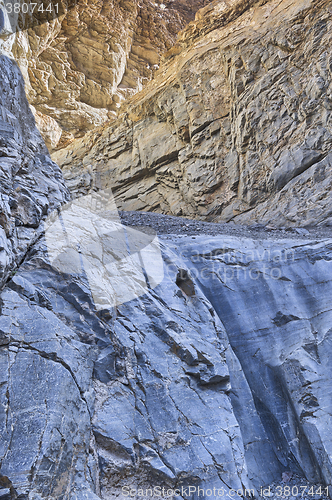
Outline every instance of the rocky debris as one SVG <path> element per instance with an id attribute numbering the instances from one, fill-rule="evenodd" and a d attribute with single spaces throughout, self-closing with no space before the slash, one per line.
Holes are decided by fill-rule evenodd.
<path id="1" fill-rule="evenodd" d="M 317 239 L 332 238 L 332 231 L 329 226 L 323 227 L 318 227 L 312 226 L 306 229 L 304 228 L 280 227 L 255 223 L 248 226 L 232 223 L 211 223 L 192 219 L 161 214 L 150 212 L 120 211 L 119 213 L 122 224 L 136 228 L 140 231 L 146 231 L 150 228 L 160 235 L 186 235 L 190 236 L 207 235 L 215 236 L 228 235 L 245 237 L 255 239 Z"/>
<path id="2" fill-rule="evenodd" d="M 23 78 L 15 62 L 3 55 L 0 58 L 0 71 L 1 75 L 0 86 L 1 103 L 0 108 L 0 287 L 4 284 L 10 273 L 14 272 L 16 267 L 24 258 L 30 247 L 38 237 L 38 229 L 41 221 L 47 214 L 49 210 L 53 210 L 70 197 L 64 182 L 60 169 L 51 159 L 40 134 L 36 127 L 34 119 L 25 96 Z"/>
<path id="3" fill-rule="evenodd" d="M 115 204 L 110 192 L 104 191 L 76 199 L 65 205 L 45 221 L 45 235 L 49 259 L 53 268 L 62 273 L 84 272 L 89 284 L 95 302 L 101 312 L 143 295 L 149 287 L 156 287 L 163 279 L 163 266 L 158 237 L 155 232 L 150 230 L 143 232 L 133 228 L 124 227 L 121 223 Z M 133 254 L 140 257 L 145 266 L 145 270 L 138 266 Z M 119 269 L 119 260 L 122 264 Z"/>
<path id="4" fill-rule="evenodd" d="M 194 16 L 196 11 L 211 0 L 177 0 L 173 1 L 129 0 L 77 0 L 75 8 L 65 9 L 66 15 L 40 26 L 34 26 L 13 36 L 9 51 L 18 63 L 26 81 L 28 100 L 33 107 L 36 121 L 49 149 L 62 148 L 75 138 L 115 117 L 122 102 L 140 90 L 151 79 L 158 68 L 161 54 L 171 48 L 175 42 L 177 34 Z"/>
<path id="5" fill-rule="evenodd" d="M 227 2 L 215 1 L 197 14 L 196 18 L 183 33 L 174 49 L 177 54 L 170 54 L 153 81 L 129 101 L 126 114 L 110 125 L 97 129 L 67 148 L 54 154 L 54 158 L 61 166 L 69 187 L 75 196 L 100 188 L 112 187 L 120 210 L 145 210 L 212 221 L 233 221 L 244 224 L 259 223 L 288 227 L 329 224 L 331 215 L 331 101 L 330 40 L 332 29 L 329 0 L 248 2 L 237 0 Z"/>

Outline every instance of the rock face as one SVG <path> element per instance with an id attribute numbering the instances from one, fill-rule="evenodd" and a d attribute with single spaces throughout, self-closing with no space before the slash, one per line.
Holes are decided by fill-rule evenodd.
<path id="1" fill-rule="evenodd" d="M 180 498 L 199 499 L 197 489 L 220 491 L 212 497 L 234 498 L 234 490 L 249 493 L 281 478 L 282 472 L 301 475 L 300 482 L 331 484 L 331 413 L 330 382 L 331 378 L 330 305 L 332 241 L 288 240 L 253 240 L 231 236 L 210 237 L 203 235 L 195 238 L 170 236 L 159 238 L 165 266 L 163 282 L 139 298 L 107 310 L 99 308 L 84 274 L 77 272 L 63 274 L 52 268 L 44 239 L 40 239 L 1 294 L 2 313 L 0 319 L 1 343 L 1 481 L 10 486 L 13 498 L 30 499 L 125 499 L 130 493 L 153 488 L 178 489 Z M 149 498 L 160 498 L 157 489 Z"/>
<path id="2" fill-rule="evenodd" d="M 332 485 L 330 382 L 331 378 L 330 307 L 332 240 L 255 240 L 233 236 L 160 237 L 163 277 L 153 287 L 146 271 L 146 288 L 133 299 L 108 307 L 102 297 L 94 292 L 83 250 L 93 257 L 95 268 L 108 265 L 95 237 L 89 236 L 89 222 L 83 201 L 74 202 L 77 226 L 81 220 L 83 238 L 80 245 L 72 245 L 75 235 L 67 224 L 72 215 L 57 215 L 62 226 L 54 236 L 61 242 L 60 232 L 67 235 L 58 259 L 52 259 L 49 242 L 42 220 L 69 198 L 60 171 L 48 157 L 25 98 L 22 78 L 15 63 L 2 55 L 0 60 L 2 76 L 2 201 L 3 253 L 0 327 L 1 399 L 0 496 L 12 500 L 88 500 L 124 498 L 152 489 L 149 498 L 160 499 L 160 488 L 176 489 L 178 498 L 199 499 L 198 489 L 215 491 L 214 495 L 233 499 L 235 490 L 250 496 L 285 473 L 302 475 L 303 481 Z M 103 249 L 107 251 L 107 225 L 97 219 L 94 223 L 103 236 Z M 109 253 L 122 252 L 111 231 L 112 243 Z M 120 274 L 129 270 L 119 261 Z M 114 275 L 113 287 L 119 286 L 119 276 Z M 137 275 L 137 286 L 142 287 L 142 275 Z M 81 256 L 76 266 L 73 252 Z M 66 271 L 54 262 L 66 263 Z"/>
<path id="3" fill-rule="evenodd" d="M 69 198 L 69 193 L 64 183 L 60 169 L 51 159 L 43 140 L 35 125 L 35 121 L 25 96 L 23 78 L 16 64 L 5 56 L 0 56 L 0 70 L 1 74 L 0 89 L 1 100 L 0 109 L 0 237 L 0 282 L 2 287 L 10 273 L 15 270 L 15 266 L 23 260 L 30 247 L 38 237 L 38 228 L 41 221 L 49 210 L 53 210 Z"/>
<path id="4" fill-rule="evenodd" d="M 160 499 L 162 488 L 175 490 L 174 498 L 192 499 L 262 495 L 261 487 L 297 474 L 300 485 L 318 483 L 332 491 L 331 391 L 332 365 L 331 324 L 332 238 L 315 239 L 309 231 L 298 229 L 297 239 L 247 238 L 230 234 L 190 236 L 158 235 L 161 260 L 158 282 L 152 283 L 149 269 L 160 262 L 155 258 L 146 259 L 131 237 L 116 241 L 113 226 L 106 223 L 115 213 L 114 206 L 95 203 L 105 192 L 66 204 L 73 209 L 68 215 L 61 206 L 70 199 L 61 172 L 49 157 L 25 97 L 22 76 L 13 60 L 0 56 L 1 83 L 0 158 L 1 190 L 0 404 L 0 498 L 8 500 L 122 500 L 129 497 Z M 85 267 L 87 254 L 96 267 L 94 275 L 106 278 L 111 254 L 119 267 L 110 286 L 118 289 L 121 277 L 129 273 L 141 292 L 110 307 Z M 136 142 L 136 156 L 161 151 L 160 130 L 164 130 L 164 166 L 155 159 L 155 173 L 175 162 L 169 141 L 178 140 L 165 132 L 166 123 L 150 117 L 150 129 L 133 127 L 133 133 L 150 134 L 150 148 Z M 318 168 L 315 180 L 323 186 L 331 155 L 327 154 L 292 181 L 303 180 L 311 168 Z M 99 167 L 105 154 L 116 156 L 115 142 L 104 130 L 95 145 L 105 142 L 99 153 Z M 192 144 L 208 126 L 204 120 L 192 135 L 192 129 L 183 128 L 183 141 L 188 133 Z M 137 186 L 151 178 L 147 164 L 142 178 L 142 164 L 137 162 Z M 238 13 L 231 1 L 224 6 L 224 20 Z M 133 257 L 129 264 L 121 258 L 125 242 Z M 59 221 L 59 230 L 51 238 L 46 234 L 52 222 Z M 321 11 L 312 9 L 307 0 L 305 14 L 314 19 Z M 326 498 L 326 489 L 316 490 L 306 498 Z M 60 241 L 59 255 L 53 256 L 49 242 Z M 100 211 L 100 219 L 87 216 L 86 207 Z M 75 245 L 75 220 L 83 238 Z M 102 187 L 107 183 L 107 168 L 98 181 Z M 124 154 L 125 145 L 118 141 L 118 158 Z M 131 265 L 139 265 L 142 273 L 131 274 Z M 126 124 L 122 124 L 122 141 L 126 141 Z M 91 237 L 91 225 L 102 238 Z M 242 18 L 238 36 L 247 28 Z M 134 153 L 128 137 L 128 157 Z M 280 499 L 280 489 L 271 494 Z M 152 241 L 150 228 L 144 230 Z"/>
<path id="5" fill-rule="evenodd" d="M 249 475 L 257 485 L 258 470 L 264 471 L 261 483 L 267 480 L 267 472 L 275 474 L 277 466 L 295 471 L 299 468 L 312 482 L 321 476 L 326 484 L 331 482 L 330 440 L 327 436 L 331 423 L 331 410 L 327 408 L 326 414 L 321 405 L 326 395 L 320 381 L 330 377 L 329 364 L 330 306 L 324 303 L 325 291 L 316 292 L 325 279 L 317 278 L 316 272 L 320 268 L 329 273 L 331 269 L 331 242 L 290 242 L 286 240 L 264 242 L 231 238 L 216 238 L 210 241 L 203 237 L 193 243 L 181 238 L 179 247 L 202 291 L 209 300 L 224 327 L 238 365 L 229 362 L 232 401 L 234 411 L 241 429 Z M 331 278 L 329 274 L 326 284 L 328 290 Z M 325 312 L 316 316 L 318 309 Z"/>
<path id="6" fill-rule="evenodd" d="M 60 16 L 57 20 L 19 33 L 13 42 L 11 52 L 18 63 L 26 79 L 28 101 L 34 106 L 36 119 L 47 145 L 51 149 L 61 147 L 71 142 L 74 137 L 81 137 L 86 131 L 94 128 L 115 116 L 122 101 L 137 92 L 147 82 L 151 79 L 159 64 L 160 54 L 171 48 L 175 41 L 177 33 L 193 18 L 196 11 L 211 0 L 177 0 L 173 1 L 127 0 L 92 0 L 78 0 L 76 7 L 68 10 L 66 16 Z"/>
<path id="7" fill-rule="evenodd" d="M 75 195 L 100 187 L 113 187 L 119 209 L 154 211 L 218 221 L 255 222 L 284 226 L 294 226 L 330 223 L 331 209 L 331 104 L 331 54 L 329 40 L 331 36 L 330 1 L 273 1 L 247 2 L 237 0 L 226 2 L 214 1 L 198 13 L 195 21 L 186 28 L 173 48 L 165 57 L 165 62 L 154 81 L 130 101 L 126 114 L 113 124 L 96 130 L 54 155 Z"/>

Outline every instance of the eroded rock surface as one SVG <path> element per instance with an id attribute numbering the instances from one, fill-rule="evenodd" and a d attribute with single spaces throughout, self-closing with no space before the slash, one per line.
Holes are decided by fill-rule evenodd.
<path id="1" fill-rule="evenodd" d="M 331 398 L 331 324 L 332 238 L 320 239 L 304 229 L 290 238 L 261 237 L 248 238 L 238 230 L 233 234 L 179 236 L 169 233 L 159 236 L 164 278 L 157 286 L 152 286 L 147 272 L 139 274 L 138 283 L 145 293 L 109 308 L 94 292 L 91 279 L 84 266 L 81 246 L 72 244 L 73 231 L 66 231 L 67 218 L 61 218 L 60 206 L 70 198 L 60 171 L 48 155 L 25 98 L 22 77 L 15 63 L 2 55 L 0 141 L 2 254 L 0 312 L 0 497 L 9 500 L 106 500 L 127 498 L 128 491 L 158 487 L 179 489 L 178 498 L 197 500 L 203 495 L 188 492 L 188 486 L 222 492 L 222 498 L 234 498 L 234 491 L 261 493 L 260 486 L 280 483 L 282 478 L 298 477 L 300 482 L 332 487 Z M 64 244 L 60 261 L 67 264 L 66 273 L 54 264 L 43 222 L 51 211 L 57 216 L 71 252 L 68 256 Z M 86 212 L 76 202 L 84 246 L 89 250 L 95 268 L 108 265 L 95 238 L 89 236 Z M 329 153 L 285 185 L 298 180 L 315 168 L 317 185 L 323 181 L 331 157 Z M 166 122 L 154 123 L 151 117 L 149 154 L 161 147 L 156 137 Z M 164 131 L 164 169 L 173 157 L 172 149 L 167 153 L 167 141 L 178 140 Z M 113 144 L 109 140 L 99 155 L 99 166 Z M 311 10 L 309 0 L 305 14 L 315 16 L 321 11 Z M 116 243 L 104 250 L 117 256 Z M 143 182 L 138 162 L 136 183 Z M 205 130 L 203 122 L 190 141 Z M 108 180 L 106 174 L 98 180 L 103 187 Z M 127 267 L 117 258 L 121 273 Z M 204 498 L 217 498 L 220 494 L 205 494 Z M 163 167 L 155 160 L 156 173 Z M 119 286 L 116 276 L 110 288 Z M 229 15 L 236 13 L 228 2 Z M 145 178 L 151 179 L 146 163 Z M 143 151 L 137 142 L 137 155 Z M 157 500 L 161 495 L 146 495 Z"/>
<path id="2" fill-rule="evenodd" d="M 60 169 L 51 159 L 44 142 L 36 126 L 35 121 L 25 95 L 23 78 L 15 62 L 5 56 L 0 56 L 0 71 L 1 75 L 0 86 L 1 103 L 0 108 L 0 240 L 0 285 L 3 285 L 10 272 L 14 271 L 17 264 L 22 261 L 29 248 L 38 237 L 38 228 L 41 221 L 49 210 L 53 210 L 69 198 L 69 194 L 64 182 Z"/>
<path id="3" fill-rule="evenodd" d="M 330 336 L 331 310 L 330 304 L 332 241 L 288 240 L 254 240 L 231 236 L 167 236 L 161 237 L 165 276 L 162 283 L 139 298 L 111 309 L 100 310 L 84 274 L 78 272 L 64 274 L 52 269 L 44 240 L 37 242 L 32 256 L 26 260 L 1 294 L 2 314 L 0 318 L 2 373 L 2 428 L 1 473 L 21 499 L 98 499 L 125 498 L 129 489 L 200 487 L 204 489 L 223 489 L 225 499 L 230 488 L 247 490 L 280 481 L 282 473 L 296 474 L 306 482 L 331 485 L 331 470 Z M 184 494 L 178 498 L 198 498 L 197 494 Z"/>
<path id="4" fill-rule="evenodd" d="M 216 1 L 198 13 L 197 20 L 184 31 L 153 82 L 131 100 L 126 114 L 113 125 L 97 130 L 53 156 L 61 166 L 72 192 L 77 195 L 99 187 L 113 187 L 119 208 L 125 210 L 146 210 L 219 221 L 254 222 L 282 226 L 323 224 L 330 223 L 331 199 L 331 84 L 331 2 L 327 0 L 313 1 L 274 0 L 261 2 L 246 2 L 239 0 L 226 2 Z"/>
<path id="5" fill-rule="evenodd" d="M 330 440 L 327 436 L 331 423 L 331 410 L 325 396 L 324 381 L 330 379 L 329 343 L 331 314 L 330 300 L 326 296 L 331 285 L 331 241 L 291 242 L 286 240 L 261 242 L 253 240 L 246 241 L 225 237 L 208 241 L 204 238 L 197 237 L 194 243 L 182 239 L 174 243 L 189 263 L 201 289 L 214 308 L 225 329 L 234 353 L 240 364 L 251 393 L 252 400 L 279 464 L 294 471 L 299 467 L 311 481 L 315 480 L 321 474 L 326 483 L 331 482 Z M 230 379 L 233 388 L 231 395 L 234 410 L 243 433 L 248 467 L 256 466 L 260 456 L 265 458 L 269 455 L 261 450 L 262 442 L 252 438 L 258 434 L 248 422 L 248 407 L 243 398 L 245 394 L 241 371 L 234 370 L 234 379 Z M 318 276 L 323 268 L 327 276 Z M 262 463 L 262 467 L 266 472 L 267 466 Z"/>
<path id="6" fill-rule="evenodd" d="M 95 0 L 77 0 L 76 5 L 53 22 L 44 24 L 19 33 L 12 41 L 10 52 L 18 62 L 26 80 L 28 100 L 35 110 L 35 117 L 48 147 L 52 149 L 64 146 L 72 141 L 74 137 L 81 137 L 85 132 L 115 117 L 122 101 L 139 91 L 152 77 L 159 65 L 160 55 L 172 47 L 175 42 L 177 34 L 194 16 L 196 11 L 211 0 L 177 0 L 173 1 L 127 0 L 123 1 Z"/>

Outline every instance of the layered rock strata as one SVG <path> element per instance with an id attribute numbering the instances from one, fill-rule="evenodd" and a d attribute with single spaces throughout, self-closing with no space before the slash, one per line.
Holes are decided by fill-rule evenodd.
<path id="1" fill-rule="evenodd" d="M 113 203 L 91 203 L 107 197 L 105 192 L 59 207 L 69 198 L 60 171 L 47 155 L 24 96 L 23 80 L 14 62 L 2 56 L 0 61 L 3 78 L 1 136 L 2 200 L 3 254 L 0 327 L 0 497 L 10 500 L 105 500 L 126 498 L 131 489 L 176 488 L 183 499 L 202 499 L 197 487 L 208 497 L 220 495 L 234 499 L 235 491 L 251 496 L 260 494 L 260 487 L 293 475 L 301 482 L 322 483 L 321 488 L 331 487 L 331 316 L 330 295 L 332 275 L 332 239 L 319 240 L 309 235 L 296 239 L 252 239 L 234 235 L 159 236 L 160 259 L 151 258 L 151 248 L 138 248 L 126 228 L 127 237 L 116 240 Z M 121 300 L 111 307 L 108 290 L 122 288 L 125 276 L 141 290 L 133 300 Z M 108 277 L 111 270 L 113 278 L 105 289 L 95 293 L 93 275 Z M 61 228 L 49 238 L 47 231 L 58 220 Z M 98 217 L 86 217 L 87 208 L 100 211 Z M 131 248 L 131 260 L 122 259 L 124 248 Z M 150 281 L 151 271 L 157 263 L 157 282 Z M 77 233 L 69 229 L 75 226 L 80 229 L 81 240 L 76 244 Z M 141 273 L 132 273 L 133 265 L 141 266 Z M 58 254 L 52 253 L 52 245 L 58 242 Z M 147 498 L 159 499 L 158 490 Z M 87 269 L 86 263 L 94 262 L 94 268 Z"/>
<path id="2" fill-rule="evenodd" d="M 70 2 L 76 7 L 68 9 L 63 1 L 63 9 L 66 13 L 53 21 L 18 33 L 13 39 L 11 53 L 18 62 L 26 80 L 28 100 L 33 107 L 38 126 L 50 150 L 70 143 L 74 137 L 81 137 L 85 132 L 115 117 L 122 102 L 142 88 L 152 77 L 159 65 L 160 55 L 172 47 L 176 39 L 177 33 L 194 17 L 194 13 L 202 6 L 207 4 L 211 0 L 180 0 L 170 1 L 130 0 L 122 1 L 96 0 L 92 1 L 79 0 Z"/>
<path id="3" fill-rule="evenodd" d="M 331 110 L 331 60 L 330 39 L 332 30 L 329 0 L 309 1 L 277 0 L 253 2 L 235 1 L 216 1 L 199 12 L 195 19 L 181 35 L 177 44 L 165 58 L 165 62 L 154 81 L 130 101 L 126 114 L 113 124 L 96 130 L 53 156 L 61 166 L 67 182 L 75 196 L 103 187 L 112 187 L 119 207 L 124 210 L 145 210 L 217 221 L 256 222 L 278 226 L 329 224 L 331 220 Z"/>

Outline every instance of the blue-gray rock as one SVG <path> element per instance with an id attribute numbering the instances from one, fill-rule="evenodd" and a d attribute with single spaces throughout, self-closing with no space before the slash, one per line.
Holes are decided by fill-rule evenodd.
<path id="1" fill-rule="evenodd" d="M 260 487 L 279 483 L 283 477 L 302 477 L 305 484 L 322 483 L 324 487 L 332 485 L 331 400 L 331 321 L 332 239 L 316 240 L 309 234 L 290 239 L 248 238 L 223 234 L 216 236 L 165 236 L 161 238 L 164 276 L 158 286 L 147 286 L 138 298 L 108 308 L 100 303 L 83 268 L 66 266 L 66 272 L 53 265 L 43 233 L 43 219 L 69 197 L 60 172 L 47 155 L 25 100 L 21 77 L 14 63 L 7 58 L 0 57 L 1 82 L 3 126 L 1 166 L 2 285 L 0 309 L 0 497 L 24 500 L 88 500 L 139 497 L 148 489 L 147 497 L 157 499 L 162 488 L 175 490 L 177 498 L 233 498 L 238 493 L 261 492 Z M 98 254 L 95 240 L 90 248 L 95 260 L 107 265 Z"/>
<path id="2" fill-rule="evenodd" d="M 9 478 L 16 492 L 36 499 L 125 498 L 129 488 L 138 490 L 156 487 L 183 488 L 183 498 L 199 498 L 193 488 L 224 490 L 225 499 L 230 489 L 259 491 L 261 486 L 277 481 L 286 470 L 300 475 L 313 483 L 331 484 L 330 391 L 330 296 L 332 272 L 332 241 L 290 240 L 253 240 L 229 236 L 187 238 L 166 235 L 162 241 L 165 277 L 162 283 L 141 297 L 119 306 L 102 318 L 84 275 L 61 274 L 50 266 L 44 240 L 34 246 L 34 255 L 24 263 L 2 293 L 2 314 L 0 318 L 2 378 L 2 475 Z M 194 293 L 185 294 L 178 279 L 179 273 L 194 288 Z"/>
<path id="3" fill-rule="evenodd" d="M 26 98 L 22 76 L 15 62 L 4 55 L 0 55 L 0 93 L 1 97 L 0 110 L 0 284 L 3 285 L 10 273 L 14 271 L 17 264 L 23 259 L 29 248 L 38 237 L 38 228 L 42 219 L 47 215 L 48 211 L 53 210 L 68 199 L 69 195 L 64 183 L 60 169 L 50 158 L 48 151 L 36 126 L 34 118 Z"/>

